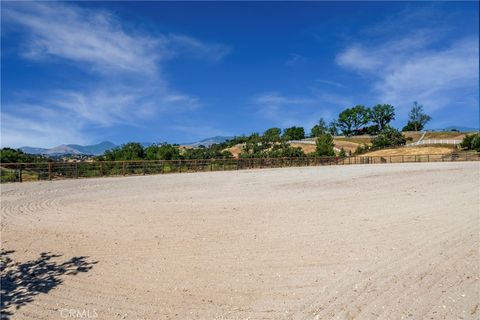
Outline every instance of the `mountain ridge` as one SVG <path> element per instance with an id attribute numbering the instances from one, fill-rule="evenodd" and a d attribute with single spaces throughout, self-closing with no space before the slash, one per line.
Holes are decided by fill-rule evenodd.
<path id="1" fill-rule="evenodd" d="M 107 150 L 114 148 L 116 145 L 109 141 L 104 141 L 97 144 L 89 145 L 84 146 L 76 144 L 64 144 L 50 148 L 41 148 L 26 146 L 19 148 L 21 150 L 26 153 L 34 154 L 51 155 L 75 154 L 78 155 L 101 155 Z"/>
<path id="2" fill-rule="evenodd" d="M 99 143 L 90 145 L 68 144 L 63 144 L 50 148 L 43 148 L 27 146 L 20 147 L 19 149 L 26 153 L 32 154 L 56 156 L 69 154 L 78 155 L 102 155 L 106 151 L 119 146 L 109 141 L 104 141 Z M 232 137 L 218 136 L 212 137 L 203 139 L 196 142 L 184 143 L 180 144 L 180 145 L 192 147 L 197 147 L 201 145 L 208 147 L 213 144 L 224 142 Z M 151 142 L 142 142 L 140 143 L 144 148 L 154 144 L 156 144 Z"/>

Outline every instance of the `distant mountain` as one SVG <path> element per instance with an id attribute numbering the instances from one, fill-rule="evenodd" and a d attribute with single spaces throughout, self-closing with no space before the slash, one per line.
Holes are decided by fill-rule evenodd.
<path id="1" fill-rule="evenodd" d="M 24 152 L 30 154 L 44 154 L 46 153 L 48 149 L 44 148 L 30 147 L 27 146 L 19 148 Z"/>
<path id="2" fill-rule="evenodd" d="M 23 151 L 30 154 L 39 154 L 52 156 L 56 156 L 68 154 L 77 155 L 102 155 L 107 150 L 117 147 L 118 146 L 108 141 L 105 141 L 100 143 L 92 145 L 87 145 L 85 146 L 76 144 L 60 145 L 49 149 L 45 148 L 41 148 L 25 146 L 20 148 Z M 216 143 L 222 143 L 231 138 L 232 137 L 218 136 L 214 136 L 216 137 L 207 138 L 200 141 L 190 143 L 180 144 L 186 146 L 197 147 L 201 145 L 208 147 L 209 146 Z M 154 144 L 149 142 L 141 142 L 143 147 L 147 147 Z"/>
<path id="3" fill-rule="evenodd" d="M 214 136 L 216 137 L 212 137 L 201 140 L 196 142 L 186 143 L 180 144 L 182 145 L 194 147 L 197 147 L 201 145 L 208 147 L 212 145 L 213 144 L 221 143 L 226 141 L 230 139 L 232 139 L 232 137 L 222 136 Z"/>
<path id="4" fill-rule="evenodd" d="M 84 146 L 72 144 L 66 146 L 68 147 L 78 151 L 80 154 L 99 155 L 103 154 L 105 151 L 113 148 L 117 146 L 109 141 L 105 141 L 94 145 L 90 145 Z"/>
<path id="5" fill-rule="evenodd" d="M 100 143 L 92 145 L 88 145 L 84 146 L 75 144 L 64 145 L 60 145 L 49 149 L 42 148 L 28 147 L 28 146 L 19 148 L 26 153 L 35 154 L 53 155 L 72 154 L 98 155 L 102 154 L 107 150 L 114 148 L 116 145 L 108 141 L 105 141 Z"/>

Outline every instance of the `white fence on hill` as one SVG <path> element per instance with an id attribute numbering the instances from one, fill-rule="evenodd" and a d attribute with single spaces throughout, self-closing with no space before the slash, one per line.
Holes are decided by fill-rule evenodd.
<path id="1" fill-rule="evenodd" d="M 462 140 L 442 139 L 428 139 L 419 141 L 416 142 L 407 144 L 407 146 L 412 146 L 427 145 L 442 144 L 446 144 L 457 145 L 461 143 L 463 141 Z"/>

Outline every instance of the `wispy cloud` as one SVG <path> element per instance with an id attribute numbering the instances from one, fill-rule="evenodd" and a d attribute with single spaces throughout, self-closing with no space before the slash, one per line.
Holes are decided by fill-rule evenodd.
<path id="1" fill-rule="evenodd" d="M 439 25 L 434 28 L 422 26 L 405 31 L 397 30 L 393 37 L 388 32 L 388 37 L 373 25 L 367 32 L 378 36 L 364 41 L 360 40 L 348 46 L 337 55 L 336 62 L 339 66 L 357 73 L 363 78 L 371 82 L 372 95 L 379 102 L 387 102 L 393 104 L 405 115 L 413 101 L 420 101 L 429 113 L 449 107 L 468 108 L 473 109 L 478 108 L 479 55 L 478 46 L 478 35 L 466 35 L 459 37 L 445 38 L 445 26 Z M 417 17 L 419 13 L 413 13 L 409 11 L 404 13 L 400 21 L 412 21 L 410 15 Z M 422 18 L 428 16 L 428 11 L 421 11 Z M 435 21 L 443 21 L 437 15 Z M 395 27 L 390 25 L 390 29 Z"/>
<path id="2" fill-rule="evenodd" d="M 345 88 L 346 86 L 344 84 L 337 82 L 329 80 L 323 79 L 317 79 L 316 82 L 326 84 L 339 88 Z"/>
<path id="3" fill-rule="evenodd" d="M 231 52 L 231 47 L 226 45 L 214 43 L 206 43 L 192 37 L 184 35 L 175 34 L 171 34 L 166 37 L 169 48 L 178 54 L 183 54 L 188 55 L 195 58 L 209 61 L 214 62 L 218 62 L 222 60 L 227 54 Z"/>
<path id="4" fill-rule="evenodd" d="M 2 113 L 1 122 L 1 146 L 7 146 L 20 147 L 25 146 L 52 147 L 60 144 L 79 143 L 87 143 L 91 138 L 89 134 L 81 131 L 81 126 L 73 121 L 64 121 L 65 118 L 51 115 L 47 118 L 39 117 L 33 119 L 26 117 L 20 117 L 4 113 Z"/>
<path id="5" fill-rule="evenodd" d="M 284 127 L 296 125 L 304 126 L 308 129 L 322 117 L 328 119 L 332 119 L 332 102 L 336 103 L 340 102 L 334 94 L 329 94 L 319 91 L 312 90 L 309 95 L 301 96 L 289 96 L 276 92 L 268 92 L 257 95 L 251 101 L 257 110 L 258 115 L 270 121 L 274 125 Z"/>
<path id="6" fill-rule="evenodd" d="M 306 64 L 307 60 L 307 58 L 302 55 L 294 53 L 291 53 L 289 59 L 284 63 L 288 66 L 292 66 L 290 67 L 297 66 L 298 66 Z"/>
<path id="7" fill-rule="evenodd" d="M 199 59 L 208 62 L 219 62 L 231 49 L 227 46 L 215 43 L 211 44 L 186 35 L 176 34 L 148 34 L 135 29 L 128 29 L 110 12 L 83 8 L 76 5 L 56 2 L 27 2 L 2 4 L 2 17 L 10 28 L 15 28 L 21 32 L 22 37 L 21 56 L 39 63 L 50 63 L 52 59 L 62 63 L 69 62 L 85 73 L 89 84 L 75 87 L 53 88 L 47 92 L 29 93 L 28 108 L 42 109 L 45 114 L 56 114 L 56 117 L 40 117 L 34 113 L 27 116 L 21 111 L 27 105 L 21 98 L 2 106 L 2 145 L 14 142 L 16 146 L 41 142 L 40 146 L 51 146 L 55 140 L 49 138 L 53 135 L 62 136 L 65 127 L 55 125 L 60 122 L 70 128 L 71 136 L 79 141 L 85 140 L 88 135 L 87 131 L 90 126 L 108 127 L 118 124 L 136 125 L 143 119 L 147 119 L 158 113 L 190 111 L 201 106 L 200 98 L 172 89 L 162 72 L 162 67 L 168 60 L 180 57 Z M 46 130 L 41 140 L 41 127 L 14 126 L 3 120 L 7 117 L 15 120 L 11 123 L 40 123 Z M 32 135 L 24 135 L 25 130 L 32 130 Z"/>
<path id="8" fill-rule="evenodd" d="M 210 126 L 195 125 L 185 124 L 180 125 L 173 125 L 169 127 L 172 130 L 180 132 L 184 134 L 186 139 L 190 139 L 192 141 L 181 141 L 184 142 L 191 142 L 196 139 L 207 138 L 205 137 L 222 136 L 231 136 L 232 134 L 226 131 Z"/>
<path id="9" fill-rule="evenodd" d="M 15 24 L 23 29 L 26 35 L 23 56 L 32 59 L 39 59 L 47 57 L 55 57 L 69 60 L 81 64 L 81 67 L 94 67 L 96 71 L 112 72 L 116 70 L 149 73 L 155 72 L 157 61 L 169 53 L 157 48 L 165 48 L 165 39 L 152 38 L 144 34 L 128 34 L 115 17 L 107 12 L 93 11 L 62 3 L 53 3 L 27 2 L 6 5 L 2 16 L 5 17 L 7 23 Z"/>

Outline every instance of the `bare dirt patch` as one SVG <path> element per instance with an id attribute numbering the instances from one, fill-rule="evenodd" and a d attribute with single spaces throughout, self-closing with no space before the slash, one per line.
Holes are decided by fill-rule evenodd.
<path id="1" fill-rule="evenodd" d="M 424 163 L 293 168 L 58 181 L 2 185 L 2 244 L 14 271 L 11 281 L 15 281 L 15 266 L 26 265 L 37 271 L 25 277 L 42 276 L 46 269 L 56 281 L 47 291 L 40 287 L 17 309 L 11 304 L 7 305 L 10 319 L 61 319 L 62 310 L 78 310 L 101 319 L 275 319 L 479 319 L 479 281 L 479 163 Z M 44 252 L 50 252 L 46 268 L 31 266 L 45 260 Z M 12 297 L 13 292 L 1 292 Z"/>

